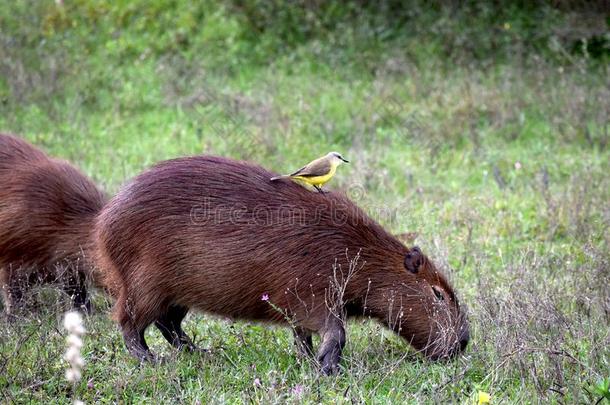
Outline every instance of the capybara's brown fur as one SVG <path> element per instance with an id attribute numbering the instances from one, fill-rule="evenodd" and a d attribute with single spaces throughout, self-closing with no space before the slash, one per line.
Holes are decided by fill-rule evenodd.
<path id="1" fill-rule="evenodd" d="M 152 358 L 142 334 L 154 322 L 169 342 L 178 347 L 194 347 L 179 325 L 189 308 L 239 319 L 289 323 L 294 327 L 301 348 L 311 351 L 311 332 L 322 335 L 318 356 L 325 373 L 335 372 L 345 340 L 344 319 L 351 316 L 368 316 L 378 320 L 401 335 L 417 349 L 433 359 L 452 356 L 462 350 L 468 342 L 468 324 L 450 285 L 429 259 L 416 247 L 409 249 L 370 218 L 347 198 L 335 192 L 314 193 L 291 181 L 269 182 L 276 174 L 252 164 L 216 157 L 198 156 L 162 162 L 131 181 L 105 207 L 97 218 L 95 233 L 97 264 L 119 292 L 114 314 L 121 327 L 129 351 L 141 359 Z"/>
<path id="2" fill-rule="evenodd" d="M 72 297 L 74 306 L 89 309 L 85 279 L 92 275 L 87 252 L 91 243 L 90 236 L 95 216 L 102 208 L 106 198 L 88 178 L 67 162 L 48 157 L 44 152 L 13 135 L 0 134 L 0 286 L 4 300 L 5 311 L 9 314 L 22 304 L 23 290 L 35 282 L 61 282 L 68 294 Z"/>

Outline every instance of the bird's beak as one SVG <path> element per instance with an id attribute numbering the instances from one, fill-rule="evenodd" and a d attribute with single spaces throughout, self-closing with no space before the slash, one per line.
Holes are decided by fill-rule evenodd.
<path id="1" fill-rule="evenodd" d="M 348 163 L 350 162 L 342 157 L 340 159 L 345 162 Z"/>

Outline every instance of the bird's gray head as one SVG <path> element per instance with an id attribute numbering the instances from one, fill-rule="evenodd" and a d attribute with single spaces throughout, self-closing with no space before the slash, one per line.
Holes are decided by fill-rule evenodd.
<path id="1" fill-rule="evenodd" d="M 340 163 L 344 162 L 349 163 L 349 161 L 342 157 L 340 153 L 336 152 L 331 152 L 327 154 L 327 157 L 331 158 L 331 159 L 336 161 L 339 163 Z"/>

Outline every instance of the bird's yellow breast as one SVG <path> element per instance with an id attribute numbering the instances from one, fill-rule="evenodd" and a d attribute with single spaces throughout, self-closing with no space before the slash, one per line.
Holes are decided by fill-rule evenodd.
<path id="1" fill-rule="evenodd" d="M 333 177 L 336 172 L 337 168 L 337 164 L 332 164 L 328 173 L 324 175 L 313 177 L 308 177 L 294 176 L 293 178 L 300 180 L 311 185 L 317 186 L 321 186 L 327 182 Z"/>

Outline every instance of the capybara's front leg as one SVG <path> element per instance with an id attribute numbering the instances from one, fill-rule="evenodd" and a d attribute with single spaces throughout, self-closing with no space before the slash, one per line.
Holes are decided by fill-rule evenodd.
<path id="1" fill-rule="evenodd" d="M 188 336 L 181 327 L 181 323 L 188 312 L 188 308 L 176 305 L 172 305 L 168 309 L 165 314 L 156 320 L 155 324 L 167 341 L 175 347 L 182 350 L 195 351 L 200 351 Z"/>
<path id="2" fill-rule="evenodd" d="M 339 369 L 339 363 L 341 358 L 341 354 L 346 341 L 346 335 L 342 320 L 330 313 L 324 327 L 319 331 L 321 338 L 321 342 L 318 351 L 317 358 L 320 363 L 322 373 L 326 375 L 332 375 L 337 373 Z"/>
<path id="3" fill-rule="evenodd" d="M 299 326 L 295 326 L 293 330 L 296 345 L 298 354 L 303 357 L 309 357 L 313 356 L 313 346 L 312 335 L 311 331 Z"/>

